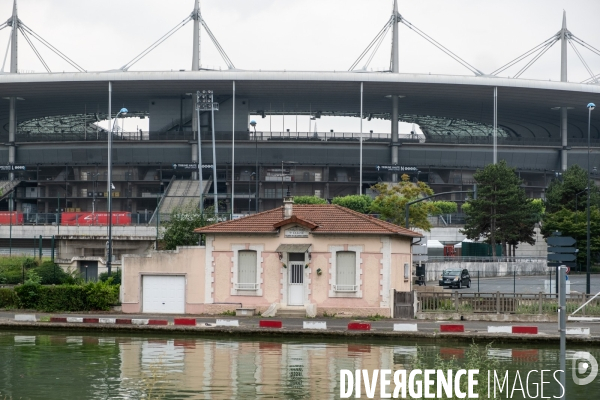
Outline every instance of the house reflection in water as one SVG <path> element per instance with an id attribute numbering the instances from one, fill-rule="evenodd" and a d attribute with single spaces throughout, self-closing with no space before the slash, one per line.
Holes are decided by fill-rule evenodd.
<path id="1" fill-rule="evenodd" d="M 374 369 L 401 369 L 416 352 L 416 347 L 378 346 L 363 344 L 299 343 L 197 340 L 193 339 L 177 339 L 173 340 L 158 340 L 124 341 L 119 343 L 121 358 L 121 379 L 124 389 L 141 388 L 145 392 L 153 386 L 157 392 L 186 394 L 187 398 L 212 398 L 216 399 L 235 398 L 315 398 L 339 398 L 339 370 Z"/>

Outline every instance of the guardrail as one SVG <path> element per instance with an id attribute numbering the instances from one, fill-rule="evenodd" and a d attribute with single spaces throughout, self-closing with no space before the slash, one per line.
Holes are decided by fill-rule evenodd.
<path id="1" fill-rule="evenodd" d="M 489 313 L 512 314 L 557 314 L 558 304 L 557 294 L 534 293 L 462 293 L 457 291 L 451 292 L 417 292 L 418 312 L 428 313 Z M 582 293 L 567 295 L 567 314 L 572 313 L 593 296 Z M 585 316 L 600 315 L 600 298 L 595 298 L 577 314 Z"/>

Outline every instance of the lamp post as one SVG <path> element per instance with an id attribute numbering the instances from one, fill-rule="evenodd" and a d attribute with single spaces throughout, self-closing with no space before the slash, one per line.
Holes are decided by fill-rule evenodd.
<path id="1" fill-rule="evenodd" d="M 112 85 L 109 81 L 109 100 L 108 121 L 109 125 L 108 146 L 108 169 L 107 184 L 108 226 L 107 263 L 106 261 L 108 277 L 111 277 L 112 255 L 112 190 L 114 186 L 112 182 L 112 137 L 114 125 L 111 126 L 111 107 Z M 115 121 L 120 115 L 124 115 L 129 112 L 126 108 L 122 108 L 115 116 Z"/>
<path id="2" fill-rule="evenodd" d="M 251 120 L 250 123 L 254 130 L 255 152 L 255 206 L 255 210 L 257 214 L 258 212 L 258 181 L 259 177 L 258 164 L 258 150 L 257 143 L 256 126 L 257 124 L 255 120 Z"/>
<path id="3" fill-rule="evenodd" d="M 591 290 L 591 286 L 590 265 L 591 251 L 590 246 L 590 194 L 591 190 L 587 190 L 587 238 L 586 273 L 586 294 L 590 294 Z M 591 112 L 595 107 L 595 103 L 590 103 L 587 105 L 588 111 L 588 155 L 587 160 L 588 166 L 587 170 L 588 174 L 588 188 L 591 189 L 590 160 L 590 147 L 591 136 L 590 132 L 591 122 Z"/>
<path id="4" fill-rule="evenodd" d="M 251 180 L 252 176 L 256 176 L 256 172 L 252 172 L 249 178 L 248 183 L 248 188 L 249 192 L 248 197 L 248 214 L 250 214 L 251 206 L 251 195 L 250 197 L 251 191 Z"/>

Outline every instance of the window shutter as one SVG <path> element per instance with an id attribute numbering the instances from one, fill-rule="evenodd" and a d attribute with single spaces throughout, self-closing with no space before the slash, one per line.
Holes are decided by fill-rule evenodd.
<path id="1" fill-rule="evenodd" d="M 250 284 L 254 285 L 257 281 L 257 253 L 254 251 L 238 251 L 238 284 Z"/>
<path id="2" fill-rule="evenodd" d="M 336 257 L 336 285 L 338 291 L 356 291 L 356 252 L 337 252 Z"/>

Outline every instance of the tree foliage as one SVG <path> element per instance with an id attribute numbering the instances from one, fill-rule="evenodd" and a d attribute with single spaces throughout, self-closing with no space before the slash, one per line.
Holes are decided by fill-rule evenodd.
<path id="1" fill-rule="evenodd" d="M 433 203 L 436 208 L 436 212 L 432 215 L 452 214 L 457 212 L 458 209 L 457 202 L 447 201 L 440 200 L 442 201 L 434 201 Z"/>
<path id="2" fill-rule="evenodd" d="M 326 200 L 317 196 L 296 196 L 298 197 L 294 197 L 294 204 L 327 204 Z"/>
<path id="3" fill-rule="evenodd" d="M 577 241 L 575 246 L 579 249 L 577 256 L 577 262 L 582 263 L 586 263 L 587 249 L 587 210 L 575 212 L 566 208 L 564 208 L 554 213 L 546 213 L 544 216 L 541 232 L 546 238 L 556 231 L 561 232 L 562 236 L 568 236 L 572 237 Z M 590 244 L 591 259 L 595 261 L 600 253 L 600 210 L 593 205 L 590 209 Z"/>
<path id="4" fill-rule="evenodd" d="M 487 165 L 483 170 L 479 170 L 473 175 L 478 185 L 478 194 L 477 199 L 472 199 L 468 202 L 468 206 L 462 208 L 466 215 L 466 223 L 464 229 L 460 231 L 470 239 L 475 240 L 482 238 L 491 245 L 495 257 L 496 243 L 502 243 L 506 251 L 506 244 L 515 246 L 522 242 L 535 244 L 534 233 L 538 207 L 526 195 L 521 186 L 522 182 L 513 169 L 508 166 L 505 161 L 501 161 L 497 164 Z"/>
<path id="5" fill-rule="evenodd" d="M 575 211 L 578 210 L 586 210 L 587 204 L 587 197 L 586 188 L 588 187 L 587 180 L 587 172 L 578 165 L 571 165 L 562 175 L 562 179 L 555 179 L 550 182 L 546 191 L 546 199 L 545 204 L 547 213 L 554 213 L 559 211 L 563 208 Z M 591 204 L 598 205 L 600 198 L 600 189 L 592 182 L 590 197 Z"/>
<path id="6" fill-rule="evenodd" d="M 344 196 L 336 197 L 332 199 L 332 204 L 339 205 L 361 213 L 366 214 L 370 212 L 373 199 L 368 195 L 350 195 Z"/>
<path id="7" fill-rule="evenodd" d="M 371 207 L 372 212 L 380 215 L 380 218 L 389 221 L 398 225 L 405 226 L 405 207 L 408 202 L 416 200 L 423 197 L 430 196 L 434 194 L 433 190 L 425 183 L 420 181 L 415 183 L 410 182 L 408 175 L 403 174 L 399 183 L 392 185 L 384 183 L 380 183 L 372 187 L 378 194 L 373 201 Z M 424 201 L 414 204 L 409 207 L 409 227 L 422 229 L 428 232 L 431 228 L 431 223 L 427 220 L 428 215 L 435 214 L 438 210 L 434 203 L 435 202 Z"/>
<path id="8" fill-rule="evenodd" d="M 193 232 L 195 229 L 209 225 L 215 222 L 214 215 L 212 208 L 205 209 L 203 214 L 195 205 L 190 204 L 185 206 L 175 208 L 170 215 L 170 220 L 161 227 L 162 233 L 162 241 L 166 250 L 174 250 L 178 246 L 190 246 L 199 244 L 200 235 Z"/>

